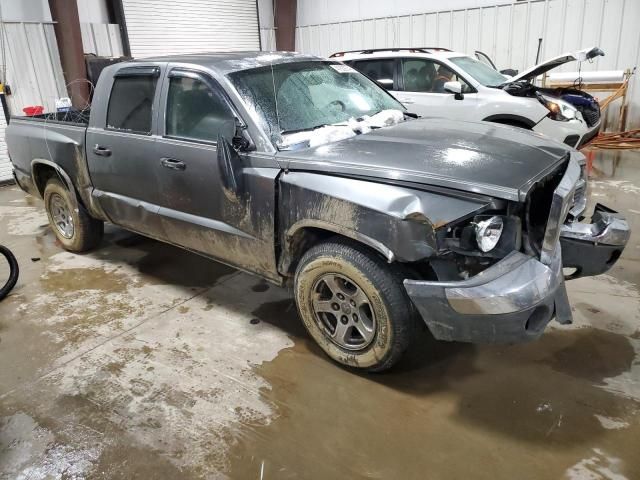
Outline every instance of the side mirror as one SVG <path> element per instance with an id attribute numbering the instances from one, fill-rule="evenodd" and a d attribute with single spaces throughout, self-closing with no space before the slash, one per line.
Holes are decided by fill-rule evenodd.
<path id="1" fill-rule="evenodd" d="M 456 100 L 461 100 L 465 97 L 462 92 L 462 84 L 458 81 L 449 81 L 444 84 L 443 88 L 446 92 L 454 94 Z"/>
<path id="2" fill-rule="evenodd" d="M 235 120 L 234 131 L 232 139 L 232 146 L 238 151 L 251 151 L 255 149 L 255 145 L 248 134 L 246 125 L 243 124 L 240 120 L 236 118 Z"/>
<path id="3" fill-rule="evenodd" d="M 217 161 L 219 170 L 220 178 L 225 196 L 230 200 L 234 201 L 241 197 L 243 192 L 243 170 L 242 159 L 234 147 L 223 135 L 219 134 L 217 140 Z"/>

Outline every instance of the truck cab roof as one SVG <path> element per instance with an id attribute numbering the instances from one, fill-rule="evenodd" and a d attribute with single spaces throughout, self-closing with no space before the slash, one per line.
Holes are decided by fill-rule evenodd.
<path id="1" fill-rule="evenodd" d="M 126 63 L 128 64 L 156 62 L 161 63 L 178 63 L 195 65 L 214 70 L 224 75 L 237 71 L 267 66 L 275 64 L 294 62 L 308 60 L 322 60 L 321 58 L 312 55 L 302 54 L 297 52 L 267 51 L 241 51 L 237 52 L 220 52 L 185 54 L 153 57 L 136 59 Z"/>

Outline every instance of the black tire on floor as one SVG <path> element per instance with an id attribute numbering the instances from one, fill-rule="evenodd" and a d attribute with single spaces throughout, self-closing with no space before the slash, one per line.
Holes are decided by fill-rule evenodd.
<path id="1" fill-rule="evenodd" d="M 296 269 L 294 284 L 295 297 L 299 313 L 308 332 L 329 357 L 344 365 L 370 371 L 383 371 L 394 365 L 408 347 L 413 336 L 416 323 L 416 314 L 402 284 L 402 277 L 395 266 L 387 263 L 376 254 L 355 242 L 337 238 L 311 248 L 304 254 Z M 338 322 L 342 322 L 343 327 L 338 327 Z"/>
<path id="2" fill-rule="evenodd" d="M 8 278 L 2 287 L 0 287 L 0 300 L 4 299 L 8 294 L 14 287 L 17 282 L 19 274 L 19 267 L 16 259 L 12 252 L 6 247 L 0 245 L 0 255 L 4 256 L 9 265 L 10 271 Z M 0 282 L 4 281 L 6 279 L 0 279 Z"/>
<path id="3" fill-rule="evenodd" d="M 67 188 L 58 178 L 52 178 L 47 182 L 44 193 L 44 201 L 50 225 L 57 238 L 65 249 L 72 252 L 83 252 L 94 248 L 98 246 L 102 238 L 104 230 L 103 221 L 92 218 L 82 205 L 78 204 Z M 65 231 L 61 224 L 56 222 L 56 218 L 60 218 L 61 209 L 66 209 L 67 224 L 72 226 Z"/>

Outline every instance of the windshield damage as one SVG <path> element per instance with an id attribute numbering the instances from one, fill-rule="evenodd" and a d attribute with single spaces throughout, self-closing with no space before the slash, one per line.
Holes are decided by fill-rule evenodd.
<path id="1" fill-rule="evenodd" d="M 253 111 L 274 145 L 281 150 L 308 148 L 370 132 L 373 129 L 391 126 L 403 121 L 408 114 L 397 100 L 366 77 L 348 66 L 336 62 L 314 61 L 295 62 L 234 72 L 229 76 L 248 108 Z"/>

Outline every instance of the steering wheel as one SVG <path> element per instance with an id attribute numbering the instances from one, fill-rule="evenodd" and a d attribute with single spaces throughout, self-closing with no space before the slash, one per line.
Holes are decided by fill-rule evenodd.
<path id="1" fill-rule="evenodd" d="M 334 100 L 327 105 L 327 107 L 333 109 L 334 106 L 338 107 L 341 112 L 343 112 L 346 110 L 346 106 L 345 103 L 340 100 Z"/>

